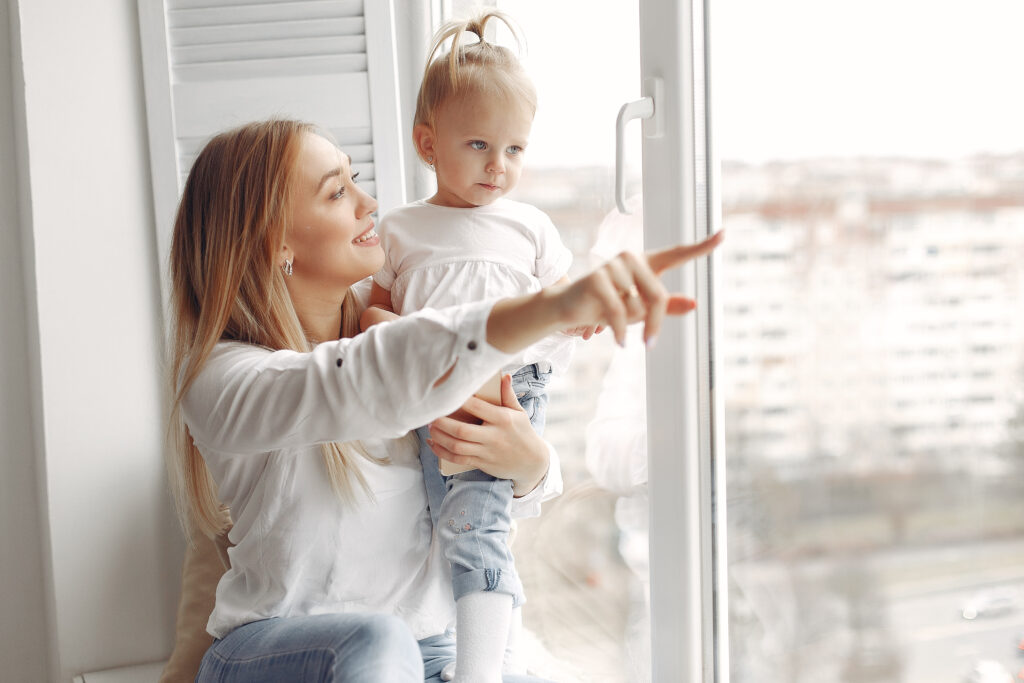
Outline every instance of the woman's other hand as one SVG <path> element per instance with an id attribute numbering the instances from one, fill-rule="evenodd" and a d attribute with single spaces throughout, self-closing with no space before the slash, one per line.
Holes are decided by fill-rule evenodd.
<path id="1" fill-rule="evenodd" d="M 521 407 L 512 388 L 511 375 L 503 375 L 501 379 L 501 405 L 496 405 L 476 396 L 471 397 L 461 409 L 480 420 L 482 424 L 471 424 L 449 417 L 439 418 L 430 424 L 430 444 L 437 457 L 453 463 L 479 469 L 497 478 L 512 480 L 516 497 L 526 495 L 542 481 L 548 470 L 550 456 L 547 444 L 535 431 L 526 412 Z"/>

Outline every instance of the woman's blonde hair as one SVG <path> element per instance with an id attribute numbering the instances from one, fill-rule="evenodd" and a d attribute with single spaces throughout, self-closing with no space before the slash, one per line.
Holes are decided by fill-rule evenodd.
<path id="1" fill-rule="evenodd" d="M 507 48 L 488 42 L 485 38 L 485 27 L 490 19 L 496 19 L 505 24 L 520 45 L 522 43 L 519 32 L 510 18 L 502 12 L 492 10 L 466 21 L 453 21 L 442 26 L 435 35 L 427 60 L 427 64 L 417 98 L 414 125 L 424 124 L 433 127 L 439 110 L 450 98 L 477 95 L 507 99 L 526 107 L 531 117 L 536 113 L 537 98 L 534 86 L 514 53 Z M 477 35 L 477 41 L 465 45 L 461 44 L 467 32 Z M 446 55 L 441 49 L 450 38 L 452 45 Z"/>
<path id="2" fill-rule="evenodd" d="M 181 416 L 181 403 L 218 341 L 235 340 L 276 350 L 309 351 L 311 347 L 290 299 L 279 259 L 290 213 L 291 191 L 301 139 L 306 134 L 322 134 L 314 125 L 298 121 L 271 120 L 251 123 L 213 137 L 199 154 L 188 176 L 176 216 L 170 254 L 172 336 L 170 382 L 174 392 L 170 425 L 174 440 L 168 464 L 171 491 L 187 536 L 194 528 L 211 537 L 223 531 L 227 521 L 212 477 Z M 349 466 L 355 453 L 370 458 L 360 444 L 323 444 L 322 453 L 332 486 L 340 496 L 352 495 L 351 475 L 368 491 L 360 470 Z M 342 302 L 342 335 L 347 337 L 357 335 L 359 312 L 351 289 Z"/>

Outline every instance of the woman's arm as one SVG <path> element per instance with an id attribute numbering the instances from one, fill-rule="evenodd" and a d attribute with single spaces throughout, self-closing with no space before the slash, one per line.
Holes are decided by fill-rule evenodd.
<path id="1" fill-rule="evenodd" d="M 679 315 L 692 310 L 696 304 L 690 299 L 668 293 L 658 277 L 661 272 L 708 253 L 721 242 L 724 233 L 720 232 L 695 245 L 681 245 L 642 255 L 625 252 L 576 282 L 549 287 L 535 294 L 499 301 L 492 310 L 487 324 L 487 342 L 500 350 L 511 352 L 516 351 L 553 332 L 573 326 L 599 324 L 611 327 L 620 346 L 624 343 L 627 324 L 644 320 L 644 342 L 651 345 L 656 338 L 666 314 Z"/>
<path id="2" fill-rule="evenodd" d="M 356 337 L 320 344 L 310 352 L 276 351 L 241 343 L 218 344 L 184 397 L 182 407 L 188 429 L 198 445 L 230 453 L 256 453 L 327 442 L 396 437 L 455 410 L 511 357 L 486 343 L 486 325 L 492 303 L 484 302 L 440 310 L 428 309 L 384 325 L 377 325 Z"/>
<path id="3" fill-rule="evenodd" d="M 198 445 L 233 453 L 253 453 L 325 442 L 394 437 L 454 411 L 518 350 L 551 333 L 568 326 L 605 321 L 621 341 L 627 321 L 646 320 L 646 339 L 655 334 L 665 313 L 683 313 L 695 305 L 689 299 L 668 296 L 655 274 L 711 250 L 721 238 L 717 236 L 698 245 L 669 249 L 646 256 L 623 254 L 578 282 L 551 287 L 534 295 L 440 310 L 427 309 L 385 325 L 374 326 L 358 337 L 320 344 L 312 352 L 272 351 L 240 343 L 218 345 L 183 399 L 182 410 L 191 434 Z M 628 292 L 634 282 L 639 295 L 623 300 L 618 291 Z"/>

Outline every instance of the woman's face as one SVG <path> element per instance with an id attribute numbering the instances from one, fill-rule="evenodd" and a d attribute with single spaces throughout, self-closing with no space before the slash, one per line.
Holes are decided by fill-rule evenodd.
<path id="1" fill-rule="evenodd" d="M 292 282 L 329 296 L 374 273 L 383 265 L 384 255 L 371 215 L 377 209 L 377 201 L 359 187 L 352 173 L 350 158 L 324 137 L 311 133 L 305 133 L 301 142 L 291 200 L 291 221 L 285 236 L 285 247 L 293 261 Z"/>

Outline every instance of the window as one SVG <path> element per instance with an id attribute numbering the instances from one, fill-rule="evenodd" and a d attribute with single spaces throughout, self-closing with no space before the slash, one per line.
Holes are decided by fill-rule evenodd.
<path id="1" fill-rule="evenodd" d="M 1024 98 L 1009 83 L 1024 53 L 1011 28 L 1024 20 L 1017 3 L 995 0 L 965 8 L 943 3 L 829 3 L 789 0 L 781 3 L 639 2 L 644 76 L 666 67 L 648 52 L 674 42 L 696 69 L 678 79 L 684 102 L 670 125 L 693 131 L 681 170 L 654 177 L 667 143 L 644 141 L 644 199 L 656 205 L 667 193 L 683 196 L 682 220 L 649 219 L 644 232 L 666 242 L 674 225 L 686 240 L 719 223 L 729 234 L 713 268 L 694 269 L 706 316 L 687 322 L 670 359 L 663 345 L 647 359 L 651 384 L 685 378 L 674 390 L 649 386 L 649 466 L 669 475 L 651 478 L 651 536 L 652 600 L 655 628 L 674 635 L 653 639 L 654 681 L 960 681 L 977 668 L 1018 673 L 1017 642 L 1024 629 L 1024 517 L 1021 508 L 1024 419 L 1024 306 Z M 621 595 L 615 630 L 593 624 L 610 616 L 579 597 L 596 594 L 609 569 L 590 574 L 584 568 L 623 561 L 610 551 L 624 536 L 593 473 L 573 471 L 574 444 L 559 442 L 574 487 L 518 540 L 522 561 L 529 566 L 532 539 L 571 523 L 576 532 L 547 538 L 572 559 L 561 568 L 573 579 L 573 591 L 544 597 L 543 614 L 525 615 L 536 637 L 581 680 L 644 680 L 607 666 L 609 652 L 622 653 L 621 615 L 630 603 Z M 550 210 L 593 177 L 568 164 L 578 153 L 559 139 L 567 180 L 519 196 Z M 579 111 L 591 89 L 565 87 L 564 53 L 538 59 L 573 97 L 562 111 Z M 552 38 L 530 20 L 526 2 L 508 8 L 522 22 L 535 55 Z M 572 32 L 574 51 L 586 52 L 586 35 L 621 37 L 623 29 L 607 30 L 581 9 L 589 30 Z M 576 431 L 585 423 L 593 388 L 574 403 Z M 596 191 L 591 226 L 607 212 L 607 186 Z M 590 73 L 604 73 L 600 53 L 592 51 Z M 561 37 L 574 24 L 546 17 Z M 553 412 L 573 398 L 553 393 Z M 700 467 L 673 471 L 671 458 Z M 616 56 L 626 58 L 633 44 L 617 44 Z M 549 146 L 538 131 L 531 152 Z M 710 51 L 703 49 L 705 8 Z M 615 105 L 638 96 L 625 89 Z M 653 489 L 669 479 L 684 486 Z"/>
<path id="2" fill-rule="evenodd" d="M 1024 57 L 1024 49 L 1009 28 L 1024 20 L 1019 3 L 992 0 L 965 8 L 948 3 L 711 2 L 711 69 L 714 145 L 720 157 L 721 212 L 728 239 L 721 255 L 719 338 L 727 478 L 727 562 L 729 680 L 796 683 L 803 681 L 961 681 L 980 665 L 1009 680 L 1024 666 L 1018 647 L 1024 624 L 1022 473 L 1024 458 L 1024 326 L 1019 322 L 1024 296 L 1024 97 L 1005 86 Z M 761 327 L 763 337 L 752 344 L 737 331 Z"/>
<path id="3" fill-rule="evenodd" d="M 560 451 L 566 494 L 546 504 L 541 519 L 520 521 L 513 548 L 528 596 L 523 615 L 527 633 L 526 656 L 535 672 L 557 681 L 639 681 L 648 678 L 646 497 L 635 479 L 645 467 L 645 456 L 639 442 L 643 432 L 641 404 L 627 399 L 633 391 L 642 392 L 642 376 L 632 375 L 638 387 L 603 385 L 611 362 L 643 368 L 642 353 L 619 356 L 609 333 L 578 344 L 569 372 L 552 382 L 545 435 Z M 637 216 L 621 217 L 614 207 L 614 125 L 619 106 L 639 96 L 638 4 L 634 1 L 597 6 L 584 0 L 557 2 L 517 0 L 492 3 L 510 15 L 523 31 L 527 45 L 522 59 L 537 88 L 539 102 L 521 182 L 511 198 L 537 205 L 551 217 L 574 256 L 571 277 L 587 272 L 595 262 L 628 247 L 642 249 L 642 228 Z M 600 433 L 623 444 L 638 443 L 614 462 L 602 459 Z M 635 132 L 627 155 L 630 160 L 629 190 L 639 192 L 639 132 Z M 508 41 L 508 35 L 499 30 L 497 38 Z"/>

